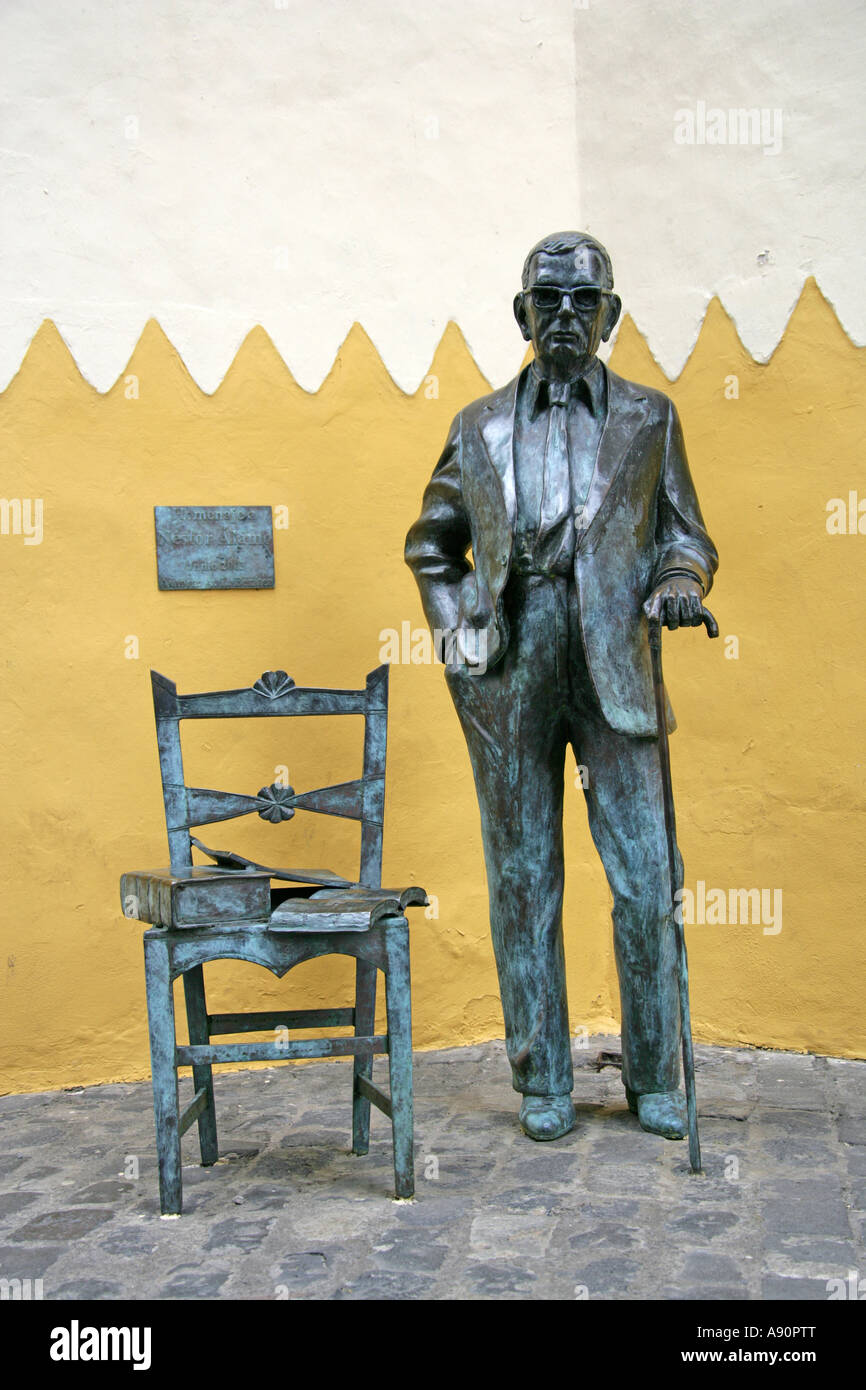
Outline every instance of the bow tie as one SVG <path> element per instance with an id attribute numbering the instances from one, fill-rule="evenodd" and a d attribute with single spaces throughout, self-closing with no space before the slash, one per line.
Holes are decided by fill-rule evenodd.
<path id="1" fill-rule="evenodd" d="M 581 402 L 594 414 L 593 397 L 586 379 L 582 376 L 572 381 L 563 381 L 540 378 L 533 410 L 533 417 L 546 407 L 568 406 L 569 402 L 576 400 Z"/>
<path id="2" fill-rule="evenodd" d="M 564 406 L 568 404 L 570 393 L 570 383 L 561 381 L 547 381 L 547 387 L 548 401 L 551 406 L 556 405 Z"/>

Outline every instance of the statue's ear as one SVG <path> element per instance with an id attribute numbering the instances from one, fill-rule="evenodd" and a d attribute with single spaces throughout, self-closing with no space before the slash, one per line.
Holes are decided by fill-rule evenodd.
<path id="1" fill-rule="evenodd" d="M 525 300 L 525 294 L 521 291 L 515 297 L 513 303 L 513 309 L 516 320 L 520 328 L 524 340 L 531 341 L 531 332 L 527 318 Z"/>
<path id="2" fill-rule="evenodd" d="M 601 336 L 603 341 L 607 342 L 620 316 L 622 305 L 620 297 L 615 294 L 611 294 L 606 299 L 606 311 L 603 328 Z"/>

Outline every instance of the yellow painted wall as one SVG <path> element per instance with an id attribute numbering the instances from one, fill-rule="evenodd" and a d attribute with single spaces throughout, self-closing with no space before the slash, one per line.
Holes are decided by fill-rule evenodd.
<path id="1" fill-rule="evenodd" d="M 148 667 L 174 677 L 181 691 L 248 685 L 266 668 L 285 667 L 298 683 L 358 686 L 379 660 L 381 631 L 424 624 L 414 582 L 401 560 L 404 537 L 455 411 L 489 388 L 452 323 L 429 369 L 438 382 L 407 397 L 395 386 L 362 329 L 354 327 L 319 392 L 299 389 L 262 329 L 251 332 L 217 393 L 203 396 L 155 322 L 148 325 L 121 380 L 103 397 L 82 380 L 57 331 L 46 322 L 0 403 L 3 496 L 44 499 L 43 543 L 3 534 L 3 911 L 0 1091 L 146 1077 L 148 1070 L 140 927 L 120 917 L 118 874 L 167 862 Z M 666 383 L 630 320 L 624 323 L 611 363 L 623 375 L 669 391 L 680 407 L 699 495 L 722 562 L 712 602 L 724 636 L 739 638 L 739 659 L 692 631 L 666 638 L 666 672 L 680 726 L 672 746 L 687 886 L 783 889 L 783 930 L 766 936 L 760 924 L 689 927 L 693 1014 L 697 1038 L 864 1057 L 864 863 L 859 837 L 864 812 L 864 536 L 827 534 L 827 500 L 865 490 L 862 351 L 855 350 L 810 282 L 769 365 L 756 365 L 717 302 L 711 303 L 697 347 L 677 383 Z M 501 1036 L 501 1016 L 489 937 L 477 810 L 466 750 L 438 667 L 407 664 L 393 667 L 384 881 L 421 883 L 439 898 L 438 921 L 413 913 L 415 1042 L 422 1049 Z M 159 593 L 156 586 L 152 507 L 154 504 L 286 504 L 291 525 L 275 534 L 277 585 L 272 592 Z M 187 771 L 194 782 L 255 792 L 286 762 L 297 790 L 360 771 L 359 720 L 188 726 Z M 606 885 L 588 836 L 580 791 L 567 798 L 566 937 L 573 1027 L 614 1028 L 617 1010 Z M 358 838 L 354 826 L 302 814 L 278 829 L 253 818 L 210 829 L 208 842 L 283 862 L 318 862 L 353 871 Z M 349 1001 L 349 962 L 318 960 L 277 983 L 268 973 L 235 962 L 211 968 L 212 1009 Z M 725 378 L 738 376 L 739 399 L 725 399 Z M 138 659 L 127 659 L 128 637 L 138 638 Z"/>

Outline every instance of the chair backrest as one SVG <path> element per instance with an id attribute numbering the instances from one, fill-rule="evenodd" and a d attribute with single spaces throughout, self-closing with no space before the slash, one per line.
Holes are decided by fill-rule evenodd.
<path id="1" fill-rule="evenodd" d="M 373 887 L 381 887 L 381 876 L 388 699 L 388 665 L 382 665 L 367 675 L 364 690 L 297 687 L 285 671 L 267 671 L 247 689 L 178 695 L 175 684 L 154 670 L 151 674 L 171 867 L 173 873 L 192 867 L 191 829 L 254 813 L 275 825 L 293 817 L 296 808 L 361 821 L 360 883 Z M 359 779 L 300 793 L 274 782 L 253 796 L 187 786 L 184 779 L 179 723 L 185 719 L 247 718 L 361 714 L 365 720 L 363 774 Z"/>

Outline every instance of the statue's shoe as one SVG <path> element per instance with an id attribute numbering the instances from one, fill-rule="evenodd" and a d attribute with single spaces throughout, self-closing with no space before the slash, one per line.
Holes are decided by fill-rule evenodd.
<path id="1" fill-rule="evenodd" d="M 531 1138 L 538 1141 L 555 1140 L 565 1135 L 573 1128 L 575 1121 L 575 1113 L 570 1094 L 546 1096 L 529 1095 L 525 1096 L 520 1108 L 519 1121 L 525 1133 Z"/>
<path id="2" fill-rule="evenodd" d="M 642 1128 L 647 1132 L 654 1133 L 671 1140 L 683 1140 L 688 1132 L 688 1124 L 686 1099 L 682 1092 L 676 1091 L 636 1095 L 630 1088 L 626 1087 L 627 1102 L 631 1112 L 637 1114 Z"/>

